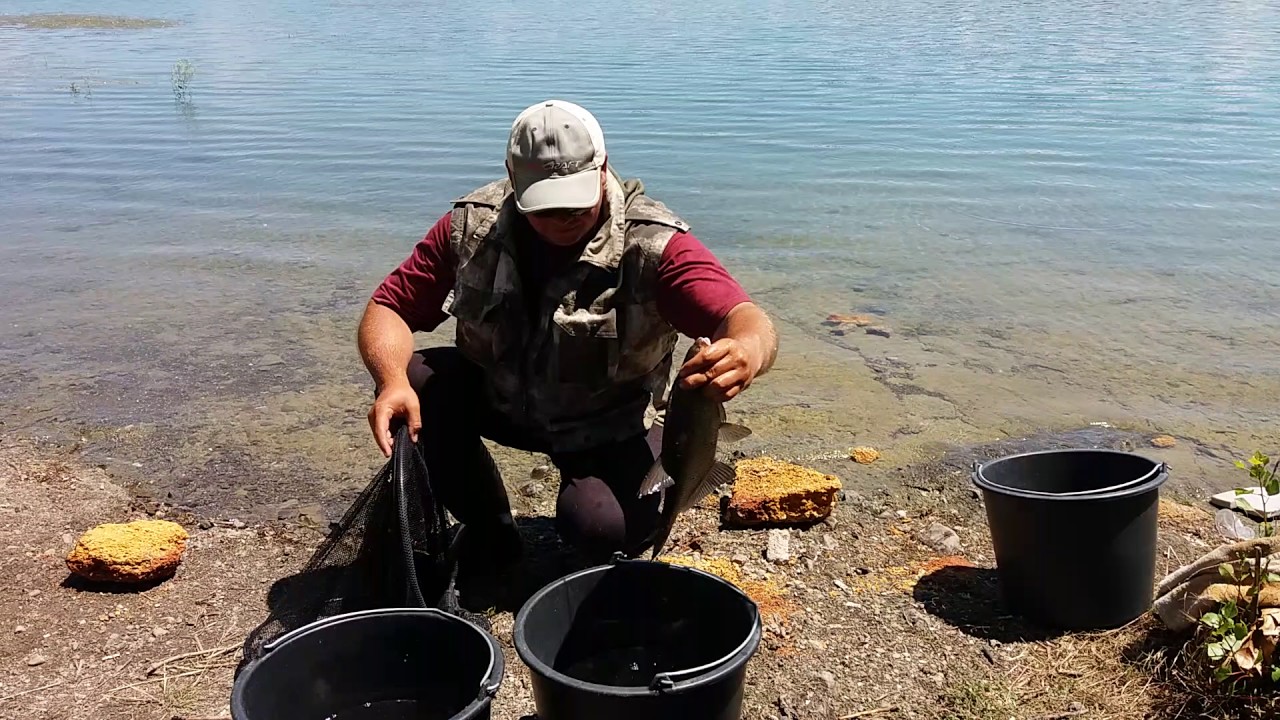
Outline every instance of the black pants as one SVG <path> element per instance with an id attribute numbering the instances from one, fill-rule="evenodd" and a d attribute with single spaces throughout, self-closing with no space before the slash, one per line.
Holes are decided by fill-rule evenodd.
<path id="1" fill-rule="evenodd" d="M 606 557 L 618 549 L 627 553 L 651 533 L 658 520 L 658 494 L 637 498 L 638 486 L 655 459 L 644 434 L 582 452 L 562 453 L 552 452 L 527 433 L 513 427 L 487 404 L 483 390 L 484 372 L 454 347 L 437 347 L 415 353 L 408 368 L 409 380 L 420 396 L 422 424 L 418 442 L 435 488 L 446 508 L 461 522 L 476 529 L 511 524 L 510 503 L 499 472 L 481 437 L 514 449 L 547 454 L 560 473 L 555 522 L 559 536 L 590 556 Z"/>

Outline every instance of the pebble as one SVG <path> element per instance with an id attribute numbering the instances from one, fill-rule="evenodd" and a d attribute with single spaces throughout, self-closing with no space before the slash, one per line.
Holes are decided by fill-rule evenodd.
<path id="1" fill-rule="evenodd" d="M 1067 711 L 1073 713 L 1083 713 L 1087 710 L 1083 704 L 1077 701 L 1075 702 L 1071 702 L 1068 706 Z"/>
<path id="2" fill-rule="evenodd" d="M 847 592 L 849 591 L 849 587 L 844 582 L 839 579 L 834 579 L 834 584 L 840 589 Z"/>
<path id="3" fill-rule="evenodd" d="M 778 563 L 787 562 L 790 558 L 789 542 L 790 538 L 789 531 L 784 529 L 771 529 L 769 532 L 765 557 L 769 562 Z"/>
<path id="4" fill-rule="evenodd" d="M 33 598 L 41 594 L 41 591 L 37 589 L 33 589 L 28 592 L 29 597 L 33 597 Z"/>
<path id="5" fill-rule="evenodd" d="M 26 660 L 26 665 L 33 667 L 41 665 L 48 661 L 46 657 L 38 653 L 36 653 L 29 656 Z"/>
<path id="6" fill-rule="evenodd" d="M 836 678 L 834 674 L 829 671 L 822 671 L 819 676 L 827 686 L 829 692 L 834 690 L 836 682 Z"/>
<path id="7" fill-rule="evenodd" d="M 151 632 L 154 637 L 158 638 L 168 634 L 169 631 L 161 627 L 154 627 Z"/>
<path id="8" fill-rule="evenodd" d="M 749 556 L 744 553 L 736 553 L 731 557 L 731 561 L 739 565 L 744 565 L 748 563 L 750 559 Z"/>
<path id="9" fill-rule="evenodd" d="M 879 336 L 887 338 L 891 337 L 892 334 L 890 329 L 882 326 L 869 326 L 864 329 L 866 334 Z"/>
<path id="10" fill-rule="evenodd" d="M 26 628 L 23 626 L 17 626 L 13 629 L 15 634 L 20 634 L 26 631 Z"/>
<path id="11" fill-rule="evenodd" d="M 206 518 L 206 519 L 199 520 L 198 527 L 203 530 L 208 530 L 214 527 L 214 522 Z"/>
<path id="12" fill-rule="evenodd" d="M 246 527 L 246 525 L 242 520 L 232 518 L 227 522 L 232 528 L 237 529 L 242 529 Z"/>
<path id="13" fill-rule="evenodd" d="M 827 549 L 832 550 L 836 549 L 838 545 L 838 542 L 832 534 L 824 534 L 823 537 L 823 544 Z"/>
<path id="14" fill-rule="evenodd" d="M 921 538 L 930 547 L 939 552 L 953 555 L 962 552 L 962 547 L 958 535 L 950 528 L 939 523 L 933 523 L 926 529 Z"/>

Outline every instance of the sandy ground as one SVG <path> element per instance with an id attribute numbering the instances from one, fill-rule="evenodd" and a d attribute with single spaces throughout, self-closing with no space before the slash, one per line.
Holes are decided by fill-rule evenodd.
<path id="1" fill-rule="evenodd" d="M 882 468 L 898 479 L 869 494 L 850 488 L 830 519 L 790 533 L 791 560 L 780 564 L 764 560 L 765 532 L 722 530 L 710 502 L 680 520 L 668 554 L 673 561 L 720 567 L 771 590 L 761 597 L 766 636 L 748 668 L 744 716 L 749 720 L 808 718 L 960 718 L 1173 717 L 1178 697 L 1147 674 L 1143 649 L 1155 629 L 1148 619 L 1110 633 L 1061 635 L 1038 630 L 1001 611 L 983 510 L 964 477 L 967 462 L 1009 450 L 1006 444 L 955 452 L 933 462 Z M 56 447 L 9 436 L 0 445 L 0 543 L 8 589 L 0 596 L 1 718 L 163 719 L 224 717 L 241 640 L 265 615 L 265 594 L 271 583 L 299 569 L 322 536 L 298 520 L 255 523 L 241 528 L 205 521 L 153 501 L 137 501 L 103 471 Z M 114 592 L 82 587 L 71 579 L 62 560 L 78 533 L 98 522 L 164 516 L 182 522 L 193 535 L 177 576 L 141 591 Z M 531 560 L 503 578 L 476 581 L 462 588 L 464 606 L 487 613 L 506 653 L 507 671 L 492 714 L 499 720 L 517 720 L 534 712 L 527 674 L 511 646 L 512 613 L 529 593 L 565 568 L 547 560 L 560 553 L 547 516 L 554 492 L 525 475 L 514 486 Z M 1159 575 L 1193 558 L 1215 542 L 1206 510 L 1167 502 L 1161 513 Z M 921 531 L 936 522 L 954 529 L 961 541 L 961 552 L 944 556 L 921 539 Z M 1110 447 L 1140 441 L 1142 437 L 1117 433 L 1093 438 Z M 510 478 L 530 468 L 509 457 L 504 463 Z M 831 460 L 847 478 L 867 468 Z M 1052 447 L 1048 437 L 1030 442 Z"/>

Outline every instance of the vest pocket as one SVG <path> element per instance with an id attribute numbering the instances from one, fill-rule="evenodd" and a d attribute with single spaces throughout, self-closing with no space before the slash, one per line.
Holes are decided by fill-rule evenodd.
<path id="1" fill-rule="evenodd" d="M 616 375 L 620 354 L 616 309 L 611 308 L 604 311 L 593 311 L 581 308 L 568 312 L 562 307 L 557 307 L 553 315 L 554 354 L 557 364 L 557 377 L 563 382 L 578 385 L 602 385 L 607 383 Z"/>

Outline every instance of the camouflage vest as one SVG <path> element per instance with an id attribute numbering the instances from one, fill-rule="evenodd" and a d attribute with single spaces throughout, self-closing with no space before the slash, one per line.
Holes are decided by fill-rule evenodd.
<path id="1" fill-rule="evenodd" d="M 520 429 L 544 441 L 552 451 L 582 450 L 642 433 L 650 404 L 660 412 L 665 406 L 677 333 L 657 312 L 656 275 L 661 256 L 671 236 L 690 227 L 659 202 L 646 196 L 640 180 L 623 181 L 611 172 L 607 188 L 607 215 L 598 234 L 588 242 L 576 263 L 550 278 L 534 309 L 527 306 L 515 254 L 536 250 L 536 237 L 516 237 L 520 232 L 533 232 L 516 211 L 507 179 L 492 182 L 455 201 L 452 213 L 451 243 L 457 263 L 456 282 L 442 307 L 456 319 L 456 347 L 486 371 L 488 402 Z"/>

